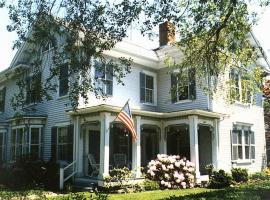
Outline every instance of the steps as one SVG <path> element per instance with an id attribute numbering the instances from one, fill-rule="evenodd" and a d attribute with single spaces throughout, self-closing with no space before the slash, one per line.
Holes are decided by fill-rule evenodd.
<path id="1" fill-rule="evenodd" d="M 78 177 L 80 178 L 75 178 L 74 182 L 73 183 L 73 191 L 84 191 L 93 192 L 93 191 L 97 184 L 95 180 L 92 180 L 88 178 L 82 177 Z"/>

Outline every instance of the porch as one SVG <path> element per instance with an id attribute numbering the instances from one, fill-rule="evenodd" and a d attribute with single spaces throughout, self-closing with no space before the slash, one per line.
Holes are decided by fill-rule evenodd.
<path id="1" fill-rule="evenodd" d="M 75 113 L 70 113 L 74 120 L 74 164 L 74 169 L 78 181 L 80 179 L 86 181 L 95 182 L 102 187 L 104 178 L 109 175 L 109 170 L 115 168 L 127 167 L 134 172 L 134 179 L 140 179 L 142 171 L 152 159 L 155 159 L 157 154 L 179 155 L 188 159 L 195 164 L 196 172 L 196 179 L 199 183 L 203 175 L 206 175 L 205 166 L 212 163 L 217 168 L 218 160 L 218 125 L 220 114 L 206 111 L 194 110 L 174 112 L 172 113 L 162 113 L 132 110 L 137 137 L 137 141 L 132 141 L 131 135 L 126 127 L 116 119 L 115 119 L 121 108 L 107 105 L 98 106 L 80 110 Z"/>

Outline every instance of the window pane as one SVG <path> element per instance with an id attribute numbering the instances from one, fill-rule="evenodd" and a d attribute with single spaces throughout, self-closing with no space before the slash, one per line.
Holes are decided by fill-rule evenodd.
<path id="1" fill-rule="evenodd" d="M 183 86 L 185 87 L 179 87 L 178 90 L 179 98 L 178 96 L 179 100 L 184 100 L 188 99 L 188 86 Z"/>
<path id="2" fill-rule="evenodd" d="M 145 99 L 146 102 L 153 103 L 153 90 L 147 89 L 145 90 L 146 94 L 146 101 Z"/>
<path id="3" fill-rule="evenodd" d="M 0 146 L 2 146 L 4 141 L 4 134 L 2 133 L 0 133 Z"/>
<path id="4" fill-rule="evenodd" d="M 242 150 L 242 146 L 238 146 L 238 159 L 243 159 Z"/>
<path id="5" fill-rule="evenodd" d="M 251 136 L 251 144 L 255 144 L 254 132 L 252 130 L 250 136 L 251 134 L 250 138 Z"/>
<path id="6" fill-rule="evenodd" d="M 113 86 L 113 82 L 108 80 L 106 82 L 106 95 L 112 95 Z"/>
<path id="7" fill-rule="evenodd" d="M 244 131 L 245 143 L 245 144 L 249 145 L 249 141 L 250 137 L 249 131 Z"/>
<path id="8" fill-rule="evenodd" d="M 31 128 L 31 144 L 39 144 L 39 130 L 41 129 L 37 128 Z"/>
<path id="9" fill-rule="evenodd" d="M 106 73 L 106 80 L 111 80 L 112 82 L 113 78 L 113 67 L 111 66 L 107 66 L 106 69 L 107 70 Z"/>
<path id="10" fill-rule="evenodd" d="M 242 144 L 242 134 L 241 130 L 238 130 L 238 144 Z"/>
<path id="11" fill-rule="evenodd" d="M 255 159 L 255 146 L 251 146 L 251 159 Z"/>
<path id="12" fill-rule="evenodd" d="M 250 158 L 250 151 L 249 146 L 245 146 L 245 158 L 248 159 Z"/>
<path id="13" fill-rule="evenodd" d="M 153 89 L 153 77 L 146 75 L 146 88 L 151 89 Z"/>
<path id="14" fill-rule="evenodd" d="M 66 127 L 61 127 L 63 128 L 59 128 L 58 131 L 58 143 L 67 143 L 68 141 L 68 128 Z"/>
<path id="15" fill-rule="evenodd" d="M 67 94 L 68 90 L 68 65 L 66 64 L 61 67 L 60 68 L 59 86 L 59 95 L 62 96 Z"/>
<path id="16" fill-rule="evenodd" d="M 233 131 L 232 136 L 232 144 L 238 144 L 238 139 L 237 141 L 238 136 L 238 132 L 237 131 Z"/>
<path id="17" fill-rule="evenodd" d="M 58 145 L 58 160 L 67 160 L 68 150 L 68 146 L 66 145 Z"/>
<path id="18" fill-rule="evenodd" d="M 237 160 L 238 158 L 238 150 L 237 146 L 233 146 L 232 149 L 233 147 L 232 152 L 232 160 Z"/>

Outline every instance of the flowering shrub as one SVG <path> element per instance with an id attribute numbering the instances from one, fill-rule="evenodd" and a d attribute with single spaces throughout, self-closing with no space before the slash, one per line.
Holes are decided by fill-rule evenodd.
<path id="1" fill-rule="evenodd" d="M 158 154 L 156 160 L 152 160 L 148 165 L 147 177 L 151 180 L 157 181 L 159 184 L 161 188 L 190 188 L 194 187 L 194 183 L 195 165 L 191 162 L 177 155 L 170 156 L 163 154 Z"/>

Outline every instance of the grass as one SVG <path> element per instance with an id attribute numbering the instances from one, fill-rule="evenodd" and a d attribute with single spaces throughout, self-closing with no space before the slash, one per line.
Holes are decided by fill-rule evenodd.
<path id="1" fill-rule="evenodd" d="M 149 199 L 158 200 L 213 200 L 225 199 L 232 200 L 266 200 L 270 199 L 270 181 L 260 181 L 260 182 L 245 184 L 239 186 L 239 187 L 220 189 L 195 188 L 191 189 L 187 189 L 181 190 L 182 189 L 174 190 L 160 190 L 141 192 L 136 193 L 120 194 L 109 194 L 109 200 L 147 200 Z M 10 199 L 13 197 L 20 197 L 20 199 L 28 199 L 27 196 L 35 194 L 38 199 L 49 199 L 45 197 L 46 191 L 38 190 L 20 190 L 22 191 L 5 190 L 4 188 L 0 188 L 0 200 L 5 199 Z M 71 194 L 48 198 L 55 200 L 80 199 L 84 199 L 81 197 L 88 197 L 85 199 L 89 199 L 90 193 L 77 193 L 75 194 Z"/>

